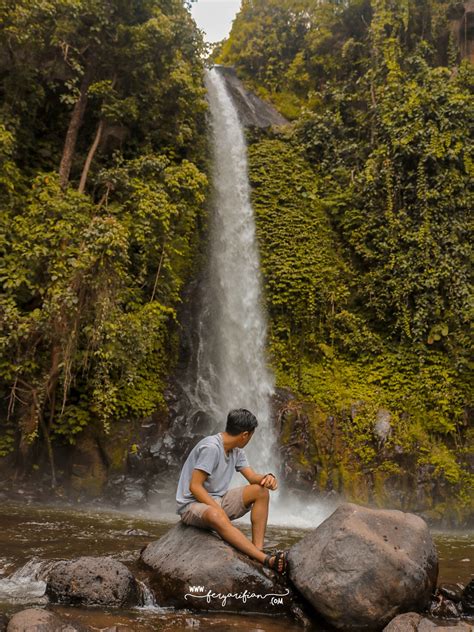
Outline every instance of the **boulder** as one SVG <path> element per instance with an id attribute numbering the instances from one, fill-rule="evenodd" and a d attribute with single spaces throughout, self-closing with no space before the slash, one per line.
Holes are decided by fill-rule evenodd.
<path id="1" fill-rule="evenodd" d="M 56 632 L 61 625 L 61 621 L 54 615 L 48 611 L 34 608 L 33 608 L 15 613 L 8 623 L 7 632 Z"/>
<path id="2" fill-rule="evenodd" d="M 416 613 L 410 612 L 398 616 L 394 619 L 384 628 L 383 632 L 473 632 L 473 626 L 466 622 L 457 622 L 442 624 L 437 623 Z"/>
<path id="3" fill-rule="evenodd" d="M 215 532 L 197 528 L 178 523 L 162 538 L 148 545 L 142 552 L 142 561 L 154 571 L 150 581 L 158 603 L 174 606 L 180 608 L 190 608 L 198 610 L 214 610 L 229 612 L 262 613 L 275 615 L 289 613 L 292 607 L 294 596 L 292 591 L 282 576 L 244 555 L 223 541 Z"/>
<path id="4" fill-rule="evenodd" d="M 463 621 L 444 623 L 435 622 L 427 618 L 422 618 L 417 628 L 416 632 L 474 632 L 474 626 L 468 623 Z"/>
<path id="5" fill-rule="evenodd" d="M 461 601 L 463 596 L 463 593 L 465 589 L 463 585 L 459 583 L 453 584 L 444 583 L 438 586 L 438 593 L 442 596 L 452 601 L 457 603 Z"/>
<path id="6" fill-rule="evenodd" d="M 290 549 L 290 578 L 298 590 L 327 621 L 339 629 L 360 630 L 380 630 L 398 614 L 412 610 L 420 610 L 427 606 L 436 585 L 438 570 L 437 554 L 426 523 L 417 516 L 399 511 L 370 509 L 347 503 L 340 506 L 329 518 Z"/>
<path id="7" fill-rule="evenodd" d="M 103 489 L 107 480 L 107 468 L 104 462 L 102 454 L 96 438 L 86 433 L 80 434 L 71 456 L 71 486 L 74 491 L 79 493 L 83 493 L 89 496 L 99 496 Z"/>
<path id="8" fill-rule="evenodd" d="M 70 561 L 61 561 L 55 564 L 48 574 L 46 592 L 53 601 L 63 603 L 109 606 L 119 606 L 136 605 L 138 601 L 138 591 L 136 581 L 126 566 L 121 562 L 109 557 L 83 557 Z"/>
<path id="9" fill-rule="evenodd" d="M 30 608 L 19 612 L 12 616 L 7 627 L 7 632 L 83 632 L 87 629 L 82 626 L 77 626 L 63 621 L 54 614 L 46 610 L 34 608 Z"/>
<path id="10" fill-rule="evenodd" d="M 408 612 L 400 615 L 396 617 L 384 628 L 383 632 L 416 632 L 418 628 L 418 625 L 423 618 L 420 614 L 412 612 Z"/>
<path id="11" fill-rule="evenodd" d="M 464 612 L 470 615 L 474 615 L 474 579 L 472 579 L 465 588 L 462 594 L 461 601 L 462 607 Z"/>
<path id="12" fill-rule="evenodd" d="M 428 613 L 435 618 L 448 619 L 459 619 L 462 612 L 462 606 L 458 603 L 446 597 L 439 591 L 437 591 L 436 595 L 432 598 L 431 603 L 428 609 Z"/>

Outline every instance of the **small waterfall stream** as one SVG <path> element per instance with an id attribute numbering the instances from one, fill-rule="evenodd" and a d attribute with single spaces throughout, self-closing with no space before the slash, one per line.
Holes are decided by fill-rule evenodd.
<path id="1" fill-rule="evenodd" d="M 222 428 L 229 410 L 233 408 L 247 408 L 255 414 L 259 421 L 258 431 L 246 449 L 257 471 L 275 471 L 274 452 L 275 438 L 270 422 L 270 398 L 274 389 L 273 378 L 266 364 L 266 323 L 262 301 L 262 287 L 254 218 L 247 172 L 247 152 L 243 129 L 235 107 L 218 70 L 214 68 L 207 72 L 206 84 L 210 106 L 213 162 L 212 177 L 213 184 L 212 209 L 209 232 L 209 259 L 204 282 L 199 322 L 199 344 L 197 356 L 196 376 L 193 381 L 191 398 L 196 408 L 202 410 Z"/>
<path id="2" fill-rule="evenodd" d="M 49 599 L 45 596 L 46 590 L 46 583 L 45 578 L 49 570 L 54 562 L 45 561 L 33 556 L 24 565 L 8 576 L 0 578 L 0 602 L 26 603 L 30 604 L 34 603 L 40 605 L 47 603 Z"/>

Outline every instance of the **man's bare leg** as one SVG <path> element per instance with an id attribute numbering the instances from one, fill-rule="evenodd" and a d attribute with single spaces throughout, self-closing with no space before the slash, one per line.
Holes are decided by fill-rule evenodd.
<path id="1" fill-rule="evenodd" d="M 250 557 L 259 561 L 262 565 L 267 555 L 251 541 L 236 527 L 232 523 L 224 510 L 210 507 L 202 514 L 202 518 L 207 525 L 213 529 L 227 542 Z M 257 485 L 250 485 L 243 491 L 246 495 L 263 498 L 268 495 L 268 490 Z M 253 490 L 253 492 L 246 492 L 249 487 L 260 487 L 260 490 L 266 491 Z M 266 522 L 265 516 L 265 524 L 263 528 L 262 543 L 262 548 Z M 257 514 L 263 514 L 257 507 Z M 279 563 L 279 569 L 282 570 L 282 562 Z M 250 504 L 244 500 L 244 504 Z M 267 515 L 268 513 L 268 501 L 267 503 Z M 276 563 L 274 559 L 272 563 Z M 259 516 L 257 515 L 257 521 Z"/>
<path id="2" fill-rule="evenodd" d="M 257 560 L 262 563 L 266 557 L 264 553 L 255 546 L 238 528 L 233 525 L 224 510 L 211 507 L 202 514 L 202 519 L 213 529 L 227 542 L 250 557 Z"/>
<path id="3" fill-rule="evenodd" d="M 269 501 L 269 493 L 268 489 L 257 484 L 250 484 L 245 487 L 243 491 L 243 499 L 244 503 L 247 507 L 252 503 L 251 515 L 252 531 L 252 542 L 258 549 L 263 550 L 264 540 L 268 517 Z"/>

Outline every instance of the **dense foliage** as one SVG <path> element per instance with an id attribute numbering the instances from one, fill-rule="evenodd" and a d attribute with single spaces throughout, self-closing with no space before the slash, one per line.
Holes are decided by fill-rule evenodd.
<path id="1" fill-rule="evenodd" d="M 472 131 L 474 74 L 463 25 L 464 5 L 450 0 L 244 0 L 229 37 L 213 53 L 218 62 L 235 66 L 240 76 L 261 95 L 273 101 L 293 123 L 284 130 L 250 135 L 250 173 L 270 321 L 270 350 L 279 385 L 292 388 L 308 406 L 312 437 L 298 458 L 305 467 L 314 457 L 319 488 L 351 490 L 359 479 L 383 480 L 389 475 L 415 481 L 418 472 L 442 485 L 466 507 L 469 503 L 467 463 L 470 447 L 468 358 L 470 209 L 472 205 Z M 0 0 L 0 353 L 0 456 L 15 450 L 24 466 L 49 459 L 54 480 L 54 445 L 73 444 L 86 428 L 110 429 L 118 419 L 142 418 L 164 407 L 164 388 L 177 356 L 179 329 L 176 316 L 182 290 L 197 262 L 207 184 L 206 104 L 202 79 L 204 46 L 182 0 Z M 383 437 L 375 431 L 379 412 L 390 410 L 390 426 Z"/>
<path id="2" fill-rule="evenodd" d="M 469 388 L 470 252 L 473 162 L 472 148 L 474 68 L 462 54 L 467 48 L 460 39 L 464 9 L 461 3 L 423 0 L 393 3 L 389 0 L 310 1 L 245 0 L 229 37 L 215 52 L 218 62 L 235 65 L 242 78 L 282 109 L 295 123 L 271 139 L 251 138 L 250 167 L 270 316 L 271 347 L 279 384 L 292 388 L 330 414 L 339 414 L 344 441 L 336 460 L 344 461 L 348 453 L 365 472 L 395 466 L 397 451 L 414 455 L 419 467 L 428 464 L 434 476 L 456 485 L 463 502 L 468 502 L 467 455 L 473 444 L 469 429 Z M 375 429 L 377 409 L 392 410 L 390 437 L 381 456 Z M 343 413 L 359 402 L 357 421 Z"/>
<path id="3" fill-rule="evenodd" d="M 2 162 L 0 174 L 0 258 L 1 362 L 0 366 L 1 424 L 0 455 L 9 452 L 15 443 L 26 464 L 35 446 L 47 446 L 54 479 L 53 442 L 73 443 L 87 425 L 105 427 L 123 417 L 144 417 L 162 407 L 164 387 L 176 354 L 176 309 L 197 252 L 197 230 L 208 183 L 203 168 L 206 153 L 202 56 L 203 46 L 200 35 L 181 0 L 58 0 L 33 2 L 4 0 L 0 5 L 0 76 L 2 80 L 0 127 Z"/>

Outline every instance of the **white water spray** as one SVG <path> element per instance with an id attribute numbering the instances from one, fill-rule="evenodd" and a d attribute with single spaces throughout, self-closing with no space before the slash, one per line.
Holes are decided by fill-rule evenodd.
<path id="1" fill-rule="evenodd" d="M 215 68 L 208 72 L 206 80 L 211 117 L 213 162 L 212 177 L 213 184 L 212 211 L 209 239 L 209 260 L 203 293 L 203 301 L 199 326 L 199 344 L 194 399 L 196 404 L 222 427 L 231 408 L 246 408 L 253 412 L 259 421 L 258 433 L 246 449 L 258 470 L 268 471 L 276 466 L 273 460 L 274 434 L 270 424 L 270 398 L 273 392 L 273 379 L 266 365 L 266 325 L 262 303 L 260 268 L 253 210 L 251 205 L 247 171 L 247 153 L 243 130 L 223 79 Z"/>
<path id="2" fill-rule="evenodd" d="M 26 563 L 9 576 L 0 579 L 0 601 L 5 602 L 35 604 L 45 604 L 49 601 L 46 595 L 46 575 L 54 562 L 46 561 L 33 557 Z"/>

